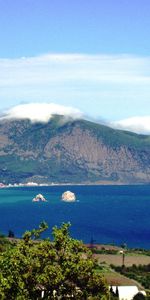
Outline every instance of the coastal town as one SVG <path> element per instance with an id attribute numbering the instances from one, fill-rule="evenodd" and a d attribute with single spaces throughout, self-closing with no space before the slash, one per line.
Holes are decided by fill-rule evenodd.
<path id="1" fill-rule="evenodd" d="M 34 187 L 39 186 L 49 186 L 49 184 L 45 183 L 41 183 L 39 184 L 35 182 L 20 183 L 16 183 L 12 184 L 13 183 L 5 184 L 1 182 L 0 184 L 0 188 L 4 188 L 15 187 L 30 187 L 34 186 L 32 187 L 36 186 Z M 51 185 L 54 185 L 52 182 Z"/>

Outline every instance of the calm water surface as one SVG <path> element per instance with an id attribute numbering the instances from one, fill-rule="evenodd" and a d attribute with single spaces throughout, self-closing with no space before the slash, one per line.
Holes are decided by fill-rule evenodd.
<path id="1" fill-rule="evenodd" d="M 37 227 L 41 221 L 45 220 L 48 224 L 50 229 L 47 231 L 46 235 L 50 236 L 51 228 L 55 225 L 60 226 L 62 222 L 71 222 L 71 235 L 75 238 L 81 239 L 88 244 L 92 237 L 96 243 L 113 243 L 119 245 L 125 243 L 130 247 L 139 247 L 150 248 L 150 186 L 65 186 L 52 186 L 48 187 L 25 187 L 0 189 L 0 231 L 5 234 L 8 234 L 8 230 L 12 230 L 18 238 L 23 234 L 25 230 L 29 230 Z M 66 189 L 76 193 L 77 201 L 73 203 L 61 202 L 61 195 Z M 35 203 L 31 201 L 39 192 L 49 201 L 45 203 Z"/>

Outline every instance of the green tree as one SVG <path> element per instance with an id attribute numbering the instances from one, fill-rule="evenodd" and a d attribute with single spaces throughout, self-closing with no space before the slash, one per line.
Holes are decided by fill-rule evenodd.
<path id="1" fill-rule="evenodd" d="M 9 230 L 8 233 L 8 237 L 10 238 L 14 238 L 15 236 L 14 232 L 11 230 Z"/>
<path id="2" fill-rule="evenodd" d="M 139 292 L 139 293 L 136 294 L 133 298 L 133 300 L 145 300 L 146 298 L 143 294 Z"/>
<path id="3" fill-rule="evenodd" d="M 12 246 L 12 244 L 4 235 L 0 233 L 0 253 L 6 250 L 7 249 L 9 249 L 7 248 Z"/>
<path id="4" fill-rule="evenodd" d="M 42 222 L 37 230 L 27 231 L 19 242 L 11 248 L 9 248 L 0 255 L 0 267 L 1 271 L 0 276 L 0 299 L 20 300 L 41 299 L 41 291 L 44 290 L 44 299 L 59 299 L 63 300 L 70 299 L 100 299 L 107 300 L 109 294 L 107 286 L 103 277 L 96 272 L 96 261 L 93 259 L 92 254 L 81 242 L 70 237 L 69 230 L 70 224 L 63 224 L 60 228 L 56 227 L 53 228 L 53 242 L 48 239 L 38 241 L 37 238 L 39 238 L 43 231 L 47 229 L 47 224 Z"/>

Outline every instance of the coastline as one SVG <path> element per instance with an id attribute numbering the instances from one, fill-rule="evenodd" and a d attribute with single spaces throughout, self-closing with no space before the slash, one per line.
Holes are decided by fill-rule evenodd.
<path id="1" fill-rule="evenodd" d="M 56 186 L 137 186 L 141 185 L 144 186 L 150 185 L 150 181 L 149 183 L 138 182 L 134 183 L 127 182 L 123 182 L 105 181 L 98 181 L 96 182 L 85 182 L 77 183 L 71 182 L 57 183 L 51 182 L 53 183 L 40 183 L 32 182 L 22 183 L 18 183 L 10 184 L 12 183 L 6 184 L 0 183 L 0 189 L 3 188 L 21 187 L 38 187 L 43 186 L 47 187 Z"/>

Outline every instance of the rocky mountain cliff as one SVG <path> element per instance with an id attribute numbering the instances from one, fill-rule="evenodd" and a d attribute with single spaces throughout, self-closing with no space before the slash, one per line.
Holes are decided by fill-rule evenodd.
<path id="1" fill-rule="evenodd" d="M 28 120 L 0 120 L 0 182 L 7 183 L 15 183 L 32 181 L 40 183 L 118 183 L 125 183 L 129 184 L 142 183 L 150 183 L 150 136 L 139 135 L 129 132 L 119 130 L 115 130 L 108 127 L 84 120 L 71 120 L 66 121 L 62 116 L 55 116 L 47 123 L 32 123 Z"/>

